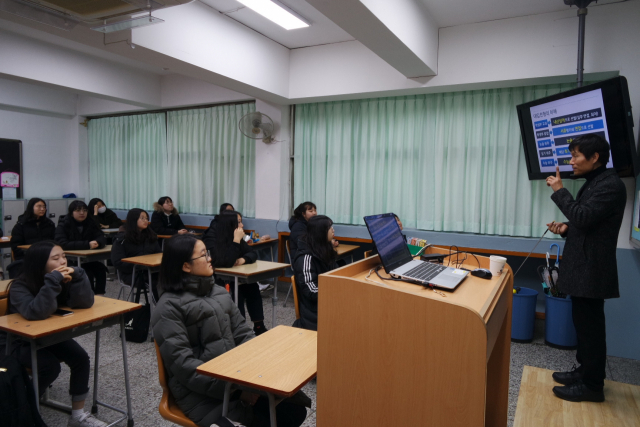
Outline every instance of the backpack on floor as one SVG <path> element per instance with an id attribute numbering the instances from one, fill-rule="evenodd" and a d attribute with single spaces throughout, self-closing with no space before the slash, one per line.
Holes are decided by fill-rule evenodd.
<path id="1" fill-rule="evenodd" d="M 24 367 L 12 356 L 4 356 L 0 361 L 0 425 L 10 427 L 47 427 L 38 412 L 32 383 Z"/>

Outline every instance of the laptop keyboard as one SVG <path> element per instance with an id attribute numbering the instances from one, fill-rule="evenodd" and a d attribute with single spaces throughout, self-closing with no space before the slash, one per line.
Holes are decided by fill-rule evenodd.
<path id="1" fill-rule="evenodd" d="M 408 277 L 416 279 L 427 282 L 436 276 L 447 268 L 447 267 L 437 264 L 429 262 L 425 262 L 403 274 Z"/>

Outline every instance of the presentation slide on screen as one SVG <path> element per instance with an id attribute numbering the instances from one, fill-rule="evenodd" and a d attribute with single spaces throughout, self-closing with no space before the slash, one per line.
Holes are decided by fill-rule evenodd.
<path id="1" fill-rule="evenodd" d="M 540 166 L 540 171 L 544 173 L 554 173 L 558 164 L 561 172 L 572 172 L 573 170 L 570 164 L 571 156 L 568 146 L 578 136 L 589 133 L 596 133 L 609 141 L 607 126 L 601 89 L 598 89 L 536 106 L 530 109 L 536 139 L 538 159 Z M 607 167 L 612 168 L 612 161 L 610 157 Z"/>

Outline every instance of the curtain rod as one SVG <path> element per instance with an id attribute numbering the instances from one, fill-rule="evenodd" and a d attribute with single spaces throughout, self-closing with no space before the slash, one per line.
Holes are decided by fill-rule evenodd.
<path id="1" fill-rule="evenodd" d="M 146 114 L 163 113 L 174 111 L 178 111 L 194 109 L 199 109 L 216 107 L 228 105 L 238 105 L 250 103 L 255 103 L 255 100 L 246 100 L 248 101 L 229 102 L 213 104 L 208 104 L 185 107 L 164 109 L 152 110 L 139 111 L 126 113 L 112 114 L 108 115 L 86 116 L 85 122 L 94 119 L 108 118 Z"/>

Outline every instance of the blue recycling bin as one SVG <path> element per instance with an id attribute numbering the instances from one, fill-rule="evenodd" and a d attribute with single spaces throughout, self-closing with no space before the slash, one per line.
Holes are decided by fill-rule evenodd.
<path id="1" fill-rule="evenodd" d="M 512 319 L 511 340 L 515 342 L 527 343 L 533 341 L 535 318 L 535 311 L 538 292 L 528 288 L 520 288 L 517 294 L 513 294 L 512 315 Z"/>
<path id="2" fill-rule="evenodd" d="M 572 302 L 570 298 L 557 298 L 546 294 L 545 336 L 545 340 L 546 344 L 552 347 L 563 349 L 573 349 L 577 348 L 577 336 L 573 322 L 572 315 Z"/>

